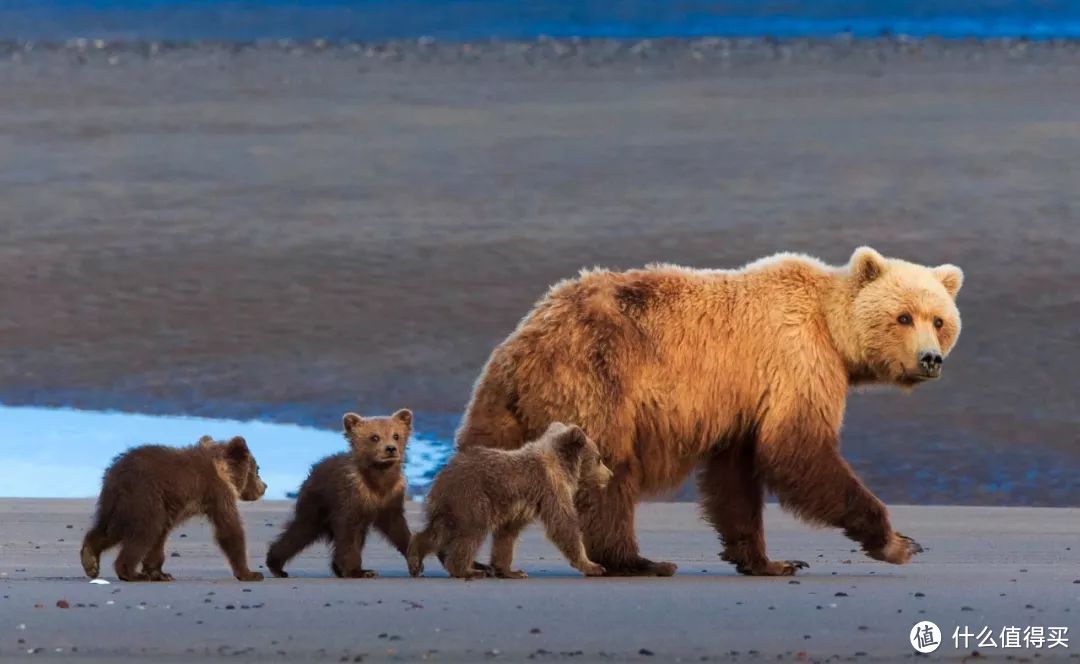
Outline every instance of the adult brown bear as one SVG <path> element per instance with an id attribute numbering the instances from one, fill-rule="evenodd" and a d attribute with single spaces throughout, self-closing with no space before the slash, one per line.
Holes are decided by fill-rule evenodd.
<path id="1" fill-rule="evenodd" d="M 540 435 L 553 420 L 579 424 L 596 443 L 615 476 L 604 491 L 581 491 L 577 498 L 588 555 L 613 575 L 672 575 L 677 566 L 640 557 L 634 531 L 634 507 L 642 496 L 676 487 L 697 467 L 703 511 L 724 542 L 723 557 L 745 574 L 786 575 L 806 563 L 767 559 L 761 517 L 766 486 L 783 505 L 805 520 L 839 527 L 873 558 L 902 565 L 922 548 L 891 528 L 886 508 L 861 482 L 838 452 L 839 433 L 849 385 L 872 382 L 910 387 L 940 375 L 942 363 L 960 333 L 960 316 L 954 301 L 964 276 L 956 266 L 927 267 L 884 257 L 871 248 L 857 248 L 847 266 L 833 267 L 809 257 L 783 253 L 734 270 L 701 270 L 661 264 L 624 272 L 594 270 L 555 285 L 492 355 L 479 378 L 457 438 L 458 448 L 480 445 L 513 449 Z"/>

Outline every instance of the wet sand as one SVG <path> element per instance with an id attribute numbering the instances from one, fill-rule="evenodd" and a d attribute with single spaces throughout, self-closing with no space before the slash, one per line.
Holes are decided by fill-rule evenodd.
<path id="1" fill-rule="evenodd" d="M 529 580 L 461 582 L 447 578 L 435 559 L 428 560 L 426 579 L 408 579 L 403 562 L 381 539 L 371 538 L 364 562 L 382 575 L 380 579 L 345 582 L 329 577 L 326 554 L 320 544 L 288 567 L 295 577 L 246 585 L 233 581 L 204 524 L 195 521 L 176 532 L 168 543 L 166 569 L 179 579 L 172 584 L 123 584 L 112 577 L 110 553 L 102 560 L 108 585 L 92 585 L 80 575 L 77 550 L 93 504 L 89 501 L 0 500 L 0 615 L 0 659 L 34 652 L 34 660 L 78 656 L 80 661 L 186 661 L 225 656 L 237 661 L 380 661 L 388 659 L 462 662 L 483 660 L 698 661 L 853 658 L 859 661 L 888 661 L 915 656 L 906 636 L 916 621 L 936 622 L 947 640 L 933 657 L 958 659 L 976 649 L 986 656 L 1066 658 L 1077 650 L 952 648 L 954 627 L 1055 626 L 1069 626 L 1074 638 L 1080 623 L 1080 511 L 1073 509 L 894 507 L 893 522 L 928 548 L 911 566 L 888 566 L 852 552 L 850 542 L 833 530 L 813 530 L 770 508 L 767 514 L 767 537 L 772 557 L 805 559 L 812 565 L 795 579 L 742 578 L 717 558 L 718 543 L 690 504 L 653 504 L 642 507 L 637 524 L 643 552 L 679 563 L 679 575 L 668 579 L 587 579 L 577 576 L 534 526 L 522 540 L 516 560 L 530 575 Z M 289 502 L 244 505 L 251 560 L 258 562 L 288 513 Z M 409 506 L 410 523 L 419 524 L 418 505 Z"/>
<path id="2" fill-rule="evenodd" d="M 854 395 L 849 405 L 844 451 L 887 501 L 1076 506 L 1078 323 L 1080 319 L 1080 183 L 1074 167 L 1080 140 L 1080 51 L 1074 43 L 896 41 L 861 42 L 687 41 L 503 44 L 275 45 L 256 47 L 78 44 L 62 47 L 0 43 L 0 187 L 3 203 L 0 272 L 0 402 L 279 420 L 334 428 L 345 408 L 376 412 L 412 406 L 423 432 L 449 438 L 485 358 L 549 284 L 586 266 L 630 267 L 658 261 L 727 268 L 782 249 L 806 252 L 838 264 L 859 244 L 925 263 L 956 262 L 968 275 L 960 299 L 965 331 L 941 381 L 907 396 L 886 391 Z"/>

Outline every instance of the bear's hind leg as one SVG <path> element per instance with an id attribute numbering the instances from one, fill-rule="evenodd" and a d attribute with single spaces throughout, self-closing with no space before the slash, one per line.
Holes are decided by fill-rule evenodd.
<path id="1" fill-rule="evenodd" d="M 139 570 L 139 566 L 150 551 L 156 542 L 157 533 L 150 534 L 144 533 L 137 533 L 129 536 L 122 540 L 120 551 L 114 564 L 114 568 L 118 577 L 124 581 L 149 581 L 150 577 L 145 570 Z"/>
<path id="2" fill-rule="evenodd" d="M 100 557 L 102 552 L 116 544 L 116 540 L 110 537 L 104 527 L 95 526 L 85 535 L 80 554 L 81 561 L 84 571 L 89 578 L 97 578 L 100 572 Z"/>
<path id="3" fill-rule="evenodd" d="M 486 535 L 484 532 L 455 532 L 449 534 L 445 539 L 445 547 L 440 555 L 440 559 L 447 571 L 452 577 L 466 579 L 483 578 L 488 576 L 484 571 L 477 569 L 474 563 L 475 557 L 481 546 Z"/>
<path id="4" fill-rule="evenodd" d="M 748 575 L 777 576 L 793 575 L 797 570 L 808 566 L 805 562 L 796 560 L 772 561 L 767 558 L 763 527 L 764 487 L 754 468 L 753 451 L 751 445 L 741 445 L 737 448 L 715 449 L 704 461 L 698 477 L 698 487 L 705 518 L 716 530 L 725 547 L 720 558 L 734 564 L 739 573 Z"/>
<path id="5" fill-rule="evenodd" d="M 167 528 L 159 536 L 147 554 L 143 557 L 142 570 L 147 576 L 149 581 L 172 581 L 173 577 L 162 570 L 165 559 L 164 547 L 169 532 Z"/>
<path id="6" fill-rule="evenodd" d="M 603 566 L 607 576 L 673 576 L 678 567 L 672 562 L 655 562 L 640 556 L 634 528 L 634 514 L 639 495 L 637 484 L 624 467 L 618 470 L 605 489 L 583 488 L 579 490 L 576 502 L 582 531 L 589 559 Z"/>
<path id="7" fill-rule="evenodd" d="M 524 579 L 528 576 L 524 571 L 512 569 L 515 546 L 522 530 L 527 526 L 527 522 L 515 521 L 501 526 L 494 531 L 492 545 L 490 566 L 496 578 L 515 579 Z"/>

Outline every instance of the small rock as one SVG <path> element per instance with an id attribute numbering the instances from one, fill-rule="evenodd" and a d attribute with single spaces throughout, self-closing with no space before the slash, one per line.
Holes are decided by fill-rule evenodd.
<path id="1" fill-rule="evenodd" d="M 914 592 L 914 597 L 919 598 L 925 597 L 925 594 L 921 592 L 916 592 L 915 594 Z"/>
<path id="2" fill-rule="evenodd" d="M 541 632 L 542 631 L 538 628 L 537 628 L 533 627 L 535 628 L 530 629 L 530 634 L 540 634 Z"/>
<path id="3" fill-rule="evenodd" d="M 182 555 L 178 552 L 175 551 L 170 554 L 171 559 L 172 558 L 180 558 L 181 556 Z"/>
<path id="4" fill-rule="evenodd" d="M 57 609 L 58 608 L 63 609 L 67 609 L 71 607 L 68 601 L 64 600 L 60 600 L 56 602 Z"/>
<path id="5" fill-rule="evenodd" d="M 654 652 L 646 648 L 641 648 L 638 652 L 639 655 L 646 656 L 653 656 Z"/>
<path id="6" fill-rule="evenodd" d="M 847 597 L 848 595 L 846 592 L 840 591 L 834 594 L 835 597 Z"/>

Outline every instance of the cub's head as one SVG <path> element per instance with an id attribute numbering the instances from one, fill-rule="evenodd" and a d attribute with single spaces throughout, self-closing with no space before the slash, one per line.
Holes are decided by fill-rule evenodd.
<path id="1" fill-rule="evenodd" d="M 221 477 L 231 485 L 240 499 L 246 501 L 255 501 L 265 494 L 267 486 L 259 475 L 259 467 L 243 437 L 237 436 L 225 443 L 218 443 L 205 436 L 198 441 L 199 449 L 208 450 L 216 454 L 215 464 Z"/>
<path id="2" fill-rule="evenodd" d="M 907 387 L 938 378 L 942 374 L 943 363 L 960 334 L 961 320 L 955 301 L 963 282 L 963 274 L 959 267 L 950 264 L 928 267 L 896 259 L 886 259 L 870 247 L 861 247 L 853 253 L 849 264 L 853 301 L 851 322 L 855 340 L 859 347 L 865 368 L 875 380 L 890 382 Z"/>
<path id="3" fill-rule="evenodd" d="M 579 426 L 553 422 L 543 436 L 552 439 L 553 445 L 561 459 L 571 467 L 576 467 L 578 482 L 603 489 L 611 480 L 613 473 L 603 461 L 596 444 L 584 432 Z"/>
<path id="4" fill-rule="evenodd" d="M 379 469 L 387 469 L 399 466 L 404 460 L 405 450 L 411 431 L 413 416 L 409 409 L 401 409 L 389 417 L 362 417 L 354 413 L 348 413 L 343 416 L 344 435 L 349 444 L 354 456 L 362 465 Z"/>

